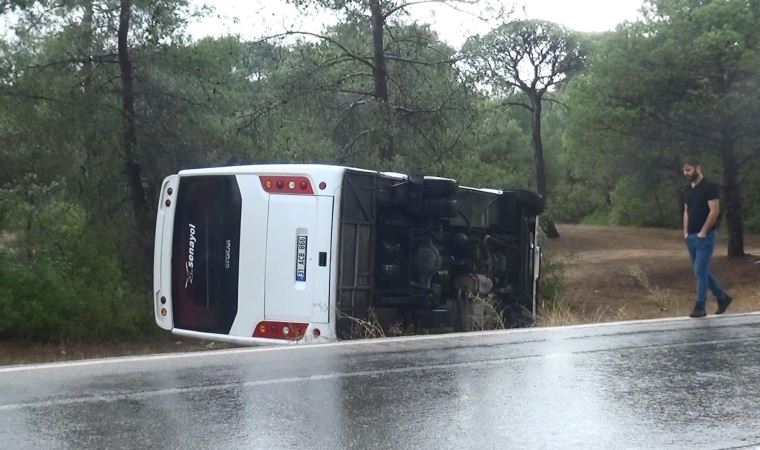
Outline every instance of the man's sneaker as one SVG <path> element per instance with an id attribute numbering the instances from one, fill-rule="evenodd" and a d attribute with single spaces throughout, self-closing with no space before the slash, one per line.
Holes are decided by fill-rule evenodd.
<path id="1" fill-rule="evenodd" d="M 698 318 L 705 317 L 706 315 L 706 311 L 703 307 L 695 306 L 693 310 L 690 314 L 689 317 L 694 318 Z"/>
<path id="2" fill-rule="evenodd" d="M 732 297 L 728 296 L 730 295 L 725 295 L 722 299 L 718 300 L 718 309 L 717 309 L 715 314 L 722 314 L 725 312 L 732 301 Z"/>

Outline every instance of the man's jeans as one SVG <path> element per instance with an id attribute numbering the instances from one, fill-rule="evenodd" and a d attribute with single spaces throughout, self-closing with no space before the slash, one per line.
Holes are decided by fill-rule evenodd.
<path id="1" fill-rule="evenodd" d="M 697 288 L 696 305 L 702 309 L 706 308 L 707 292 L 708 288 L 714 294 L 716 298 L 720 300 L 724 298 L 726 294 L 712 275 L 709 270 L 710 260 L 714 249 L 717 233 L 713 230 L 707 234 L 706 238 L 701 238 L 696 234 L 689 234 L 686 241 L 697 284 Z"/>

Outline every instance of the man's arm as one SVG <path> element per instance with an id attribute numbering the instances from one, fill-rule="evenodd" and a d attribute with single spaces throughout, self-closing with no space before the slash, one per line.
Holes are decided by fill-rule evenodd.
<path id="1" fill-rule="evenodd" d="M 684 203 L 683 223 L 683 228 L 684 238 L 688 238 L 688 213 L 687 208 L 689 207 L 685 204 Z"/>
<path id="2" fill-rule="evenodd" d="M 706 237 L 707 234 L 712 228 L 717 221 L 720 212 L 720 208 L 719 199 L 708 200 L 709 213 L 707 218 L 703 226 L 698 235 L 700 237 Z"/>

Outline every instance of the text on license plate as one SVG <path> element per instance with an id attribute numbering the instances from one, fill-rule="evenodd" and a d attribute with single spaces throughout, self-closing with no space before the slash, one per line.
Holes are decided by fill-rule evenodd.
<path id="1" fill-rule="evenodd" d="M 296 281 L 306 281 L 306 267 L 307 245 L 307 236 L 299 235 L 297 238 L 296 273 Z"/>

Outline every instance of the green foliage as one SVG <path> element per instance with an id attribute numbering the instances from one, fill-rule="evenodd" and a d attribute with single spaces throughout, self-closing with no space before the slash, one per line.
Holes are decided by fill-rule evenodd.
<path id="1" fill-rule="evenodd" d="M 150 291 L 134 287 L 119 258 L 117 249 L 110 245 L 115 236 L 105 231 L 86 226 L 84 211 L 61 199 L 59 190 L 54 186 L 43 187 L 35 186 L 34 191 L 41 194 L 40 199 L 32 208 L 17 192 L 5 190 L 0 192 L 0 209 L 5 213 L 1 228 L 15 230 L 14 234 L 6 233 L 0 243 L 0 338 L 17 338 L 41 340 L 62 339 L 111 338 L 145 331 L 150 323 L 145 307 Z"/>
<path id="2" fill-rule="evenodd" d="M 514 111 L 504 109 L 496 104 L 483 99 L 474 113 L 477 121 L 472 126 L 472 131 L 464 142 L 468 150 L 456 158 L 447 158 L 443 163 L 443 175 L 450 176 L 459 180 L 461 184 L 476 187 L 512 187 L 533 188 L 535 184 L 533 174 L 533 154 L 530 145 L 530 124 L 525 125 L 515 118 Z"/>
<path id="3" fill-rule="evenodd" d="M 605 195 L 595 190 L 590 190 L 588 186 L 582 182 L 566 179 L 561 182 L 560 187 L 554 189 L 552 197 L 551 208 L 552 214 L 556 221 L 574 223 L 586 222 L 601 223 L 608 223 L 608 218 L 603 214 L 605 205 Z M 592 219 L 593 215 L 598 217 Z"/>
<path id="4" fill-rule="evenodd" d="M 470 37 L 464 47 L 463 52 L 468 64 L 479 80 L 485 82 L 490 89 L 506 98 L 516 92 L 522 92 L 531 96 L 542 96 L 550 88 L 582 68 L 587 53 L 579 35 L 555 23 L 538 20 L 516 20 L 504 23 L 485 35 Z"/>
<path id="5" fill-rule="evenodd" d="M 664 226 L 677 227 L 680 223 L 680 214 L 678 193 L 677 189 L 670 189 L 666 187 L 649 184 L 640 179 L 630 176 L 621 179 L 610 194 L 611 206 L 608 217 L 611 224 L 624 225 L 653 226 Z"/>
<path id="6" fill-rule="evenodd" d="M 760 234 L 760 171 L 756 160 L 755 164 L 748 168 L 743 183 L 745 187 L 744 192 L 744 224 L 747 230 L 756 233 Z M 760 148 L 757 152 L 760 153 Z"/>
<path id="7" fill-rule="evenodd" d="M 740 0 L 713 1 L 667 0 L 646 2 L 646 20 L 622 25 L 617 30 L 596 40 L 587 72 L 573 80 L 567 91 L 567 102 L 571 108 L 565 140 L 573 178 L 587 180 L 588 192 L 610 192 L 615 204 L 608 203 L 611 221 L 624 223 L 670 225 L 679 222 L 672 200 L 676 185 L 681 184 L 680 161 L 687 153 L 702 156 L 707 176 L 726 185 L 725 210 L 729 210 L 741 194 L 750 192 L 752 161 L 760 157 L 758 128 L 752 122 L 760 112 L 760 76 L 760 8 L 757 3 Z M 745 214 L 753 215 L 758 203 L 745 203 Z M 620 179 L 639 180 L 618 185 Z M 650 188 L 638 188 L 639 181 Z"/>
<path id="8" fill-rule="evenodd" d="M 0 338 L 16 338 L 42 340 L 60 339 L 113 338 L 146 331 L 149 325 L 143 306 L 136 301 L 146 297 L 150 292 L 126 292 L 128 286 L 123 279 L 123 274 L 115 257 L 99 254 L 89 255 L 84 264 L 74 268 L 71 261 L 45 254 L 36 254 L 25 263 L 19 262 L 16 255 L 3 249 L 0 253 Z"/>
<path id="9" fill-rule="evenodd" d="M 540 293 L 539 297 L 541 310 L 550 310 L 555 306 L 563 303 L 563 296 L 566 266 L 567 262 L 557 257 L 550 257 L 544 254 L 541 263 Z"/>

